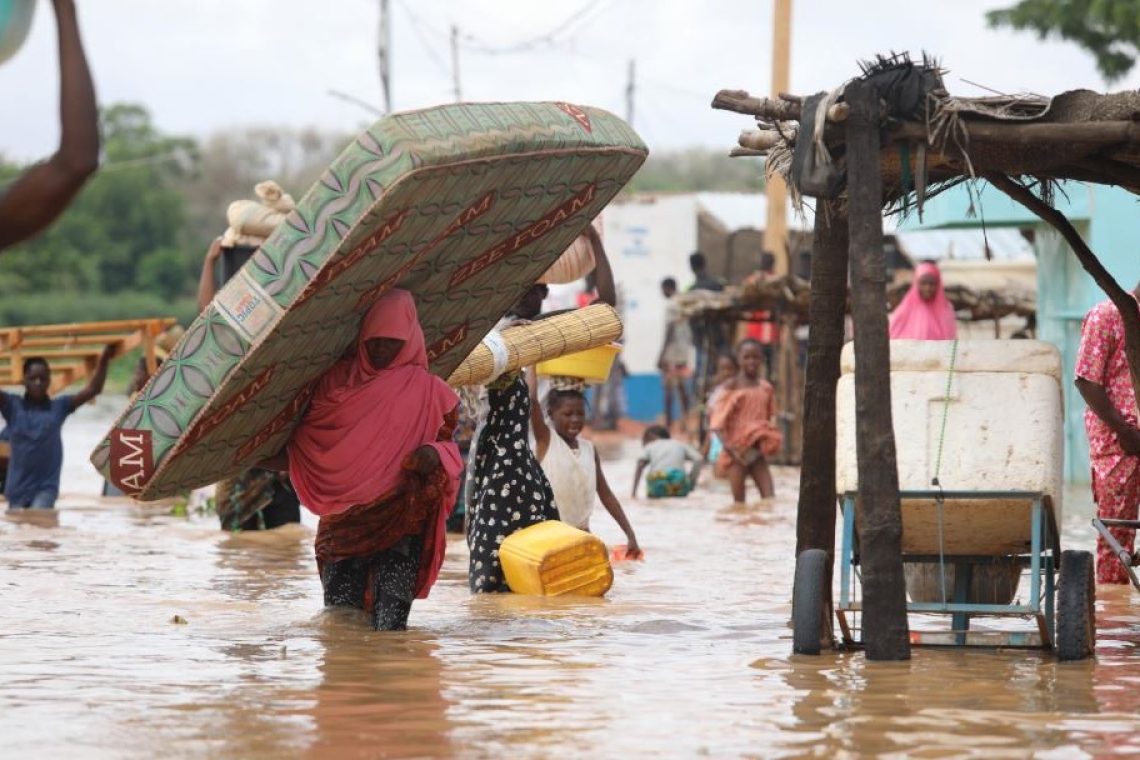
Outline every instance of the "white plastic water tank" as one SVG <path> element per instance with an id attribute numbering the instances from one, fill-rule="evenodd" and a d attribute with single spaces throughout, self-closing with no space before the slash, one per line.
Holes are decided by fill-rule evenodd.
<path id="1" fill-rule="evenodd" d="M 973 491 L 1042 491 L 1049 499 L 1055 525 L 1060 525 L 1063 464 L 1062 364 L 1058 350 L 1046 342 L 1025 340 L 978 340 L 957 342 L 954 373 L 949 372 L 953 341 L 899 341 L 891 341 L 890 376 L 900 490 L 932 490 L 945 414 L 945 432 L 941 448 L 940 482 L 944 490 Z M 1024 550 L 1029 533 L 1025 509 L 999 511 L 962 502 L 962 509 L 946 510 L 945 539 L 958 545 L 943 547 L 946 551 L 997 553 Z M 854 344 L 847 344 L 842 354 L 837 399 L 837 493 L 857 490 Z M 938 549 L 937 540 L 917 522 L 927 511 L 909 513 L 904 501 L 904 551 L 919 553 Z"/>

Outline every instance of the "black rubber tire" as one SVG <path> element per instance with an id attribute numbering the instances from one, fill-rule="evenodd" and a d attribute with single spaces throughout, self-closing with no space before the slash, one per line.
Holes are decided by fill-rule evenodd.
<path id="1" fill-rule="evenodd" d="M 1057 589 L 1055 652 L 1059 661 L 1083 660 L 1094 654 L 1096 632 L 1095 617 L 1095 575 L 1093 554 L 1086 551 L 1062 551 L 1059 582 Z"/>
<path id="2" fill-rule="evenodd" d="M 827 564 L 827 553 L 819 549 L 809 549 L 801 553 L 797 558 L 794 581 L 792 618 L 793 626 L 793 652 L 797 654 L 819 655 L 821 650 L 821 634 L 824 610 L 824 587 Z"/>

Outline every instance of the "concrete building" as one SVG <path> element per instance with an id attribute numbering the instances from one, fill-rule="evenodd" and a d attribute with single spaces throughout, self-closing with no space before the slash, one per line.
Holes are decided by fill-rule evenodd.
<path id="1" fill-rule="evenodd" d="M 619 287 L 626 329 L 622 359 L 629 375 L 626 384 L 629 418 L 653 421 L 662 411 L 663 398 L 657 360 L 665 333 L 665 303 L 660 291 L 661 280 L 673 277 L 682 291 L 693 283 L 688 257 L 698 249 L 708 257 L 710 274 L 734 282 L 759 268 L 762 230 L 767 211 L 764 194 L 740 193 L 693 193 L 629 196 L 611 204 L 603 214 L 603 235 Z M 810 226 L 808 221 L 789 212 L 789 225 L 798 241 Z"/>

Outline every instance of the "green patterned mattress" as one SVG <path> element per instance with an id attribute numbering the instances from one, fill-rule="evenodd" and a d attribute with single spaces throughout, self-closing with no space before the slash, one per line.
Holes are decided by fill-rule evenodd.
<path id="1" fill-rule="evenodd" d="M 455 104 L 385 117 L 356 139 L 312 187 L 294 211 L 196 319 L 154 377 L 132 401 L 91 455 L 92 464 L 125 493 L 145 501 L 223 480 L 285 445 L 318 379 L 354 341 L 362 315 L 381 294 L 398 285 L 415 293 L 433 372 L 445 379 L 640 167 L 648 150 L 629 125 L 605 111 L 562 103 Z"/>

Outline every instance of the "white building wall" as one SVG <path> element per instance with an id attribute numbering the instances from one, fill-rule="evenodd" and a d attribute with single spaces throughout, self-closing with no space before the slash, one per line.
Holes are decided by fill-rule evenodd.
<path id="1" fill-rule="evenodd" d="M 693 194 L 641 197 L 608 206 L 603 217 L 604 239 L 624 306 L 625 329 L 623 361 L 631 375 L 657 373 L 657 360 L 665 332 L 665 303 L 660 291 L 661 280 L 669 276 L 676 279 L 681 290 L 687 288 L 693 280 L 687 259 L 697 246 L 697 196 Z"/>

